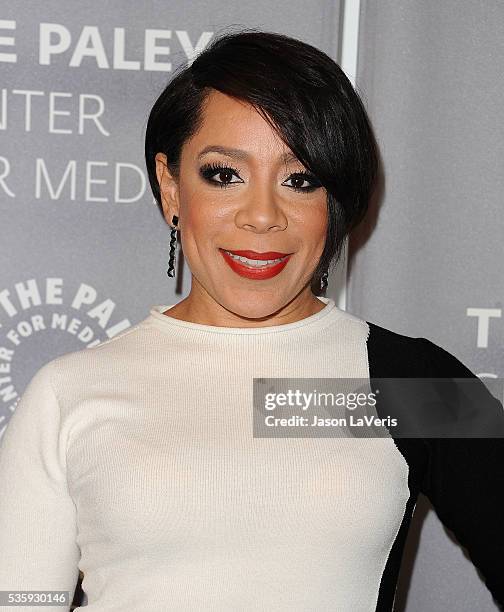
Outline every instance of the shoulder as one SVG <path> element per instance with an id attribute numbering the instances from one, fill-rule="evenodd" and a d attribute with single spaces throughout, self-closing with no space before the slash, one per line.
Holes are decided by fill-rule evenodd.
<path id="1" fill-rule="evenodd" d="M 374 377 L 470 377 L 476 376 L 459 358 L 438 344 L 425 337 L 412 337 L 378 325 L 367 320 L 369 331 L 367 343 L 370 375 Z"/>
<path id="2" fill-rule="evenodd" d="M 86 347 L 57 356 L 45 363 L 42 369 L 49 377 L 57 395 L 64 395 L 66 391 L 76 388 L 83 388 L 113 377 L 117 380 L 121 373 L 127 373 L 139 359 L 139 353 L 149 345 L 146 328 L 141 324 L 136 324 L 128 328 L 94 346 Z"/>

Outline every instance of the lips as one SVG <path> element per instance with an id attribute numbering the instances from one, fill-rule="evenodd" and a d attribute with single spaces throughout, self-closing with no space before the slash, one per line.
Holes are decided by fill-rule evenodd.
<path id="1" fill-rule="evenodd" d="M 269 251 L 271 252 L 256 252 L 252 250 L 236 250 L 224 249 L 227 251 L 235 255 L 245 257 L 249 259 L 260 260 L 271 260 L 278 259 L 285 256 L 289 255 L 289 253 L 277 252 Z M 223 248 L 219 250 L 224 250 Z"/>
<path id="2" fill-rule="evenodd" d="M 288 263 L 291 254 L 286 255 L 275 252 L 259 253 L 248 251 L 232 251 L 232 253 L 242 257 L 250 257 L 241 253 L 253 253 L 253 259 L 259 259 L 258 255 L 262 256 L 262 259 L 269 259 L 274 255 L 273 259 L 277 259 L 277 254 L 284 258 L 280 262 L 273 264 L 268 264 L 258 267 L 251 266 L 239 260 L 234 259 L 225 249 L 218 249 L 228 265 L 234 272 L 243 277 L 253 280 L 266 280 L 275 276 L 281 272 Z"/>

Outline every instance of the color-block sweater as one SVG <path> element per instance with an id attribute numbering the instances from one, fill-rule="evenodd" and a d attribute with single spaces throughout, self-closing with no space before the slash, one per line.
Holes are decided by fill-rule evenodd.
<path id="1" fill-rule="evenodd" d="M 407 532 L 419 493 L 427 495 L 440 519 L 467 550 L 497 602 L 504 604 L 502 493 L 504 489 L 504 438 L 473 439 L 368 437 L 257 437 L 253 435 L 253 378 L 475 377 L 461 361 L 428 339 L 408 337 L 359 318 L 337 307 L 331 298 L 321 298 L 326 308 L 298 322 L 261 328 L 225 328 L 182 321 L 163 314 L 170 306 L 154 305 L 144 320 L 98 345 L 56 357 L 35 372 L 19 403 L 0 443 L 0 590 L 68 590 L 71 601 L 80 570 L 84 576 L 82 584 L 89 612 L 267 612 L 363 612 L 391 611 Z M 5 610 L 35 610 L 16 606 Z M 44 610 L 70 609 L 55 605 Z"/>

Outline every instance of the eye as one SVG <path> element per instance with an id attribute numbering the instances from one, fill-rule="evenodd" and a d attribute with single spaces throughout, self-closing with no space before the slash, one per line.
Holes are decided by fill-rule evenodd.
<path id="1" fill-rule="evenodd" d="M 322 186 L 321 184 L 315 176 L 311 174 L 303 172 L 299 172 L 291 175 L 286 181 L 293 181 L 297 184 L 291 186 L 292 189 L 299 192 L 311 192 Z M 310 183 L 306 186 L 301 186 L 306 182 Z"/>
<path id="2" fill-rule="evenodd" d="M 231 179 L 233 175 L 239 178 L 239 170 L 233 167 L 214 162 L 212 163 L 206 164 L 200 168 L 200 174 L 206 181 L 222 188 L 225 188 L 232 184 L 243 182 L 242 180 L 231 182 Z M 217 174 L 221 180 L 216 181 L 213 178 Z"/>

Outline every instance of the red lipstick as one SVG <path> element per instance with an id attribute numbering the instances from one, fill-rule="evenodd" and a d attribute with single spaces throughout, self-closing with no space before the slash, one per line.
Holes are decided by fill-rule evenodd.
<path id="1" fill-rule="evenodd" d="M 241 276 L 255 280 L 265 280 L 273 277 L 280 273 L 287 264 L 292 254 L 286 254 L 275 252 L 258 253 L 253 251 L 246 250 L 238 251 L 228 251 L 242 257 L 246 257 L 250 259 L 263 260 L 283 258 L 280 262 L 272 264 L 266 264 L 260 267 L 249 265 L 242 261 L 235 259 L 224 249 L 218 249 L 232 270 Z"/>

